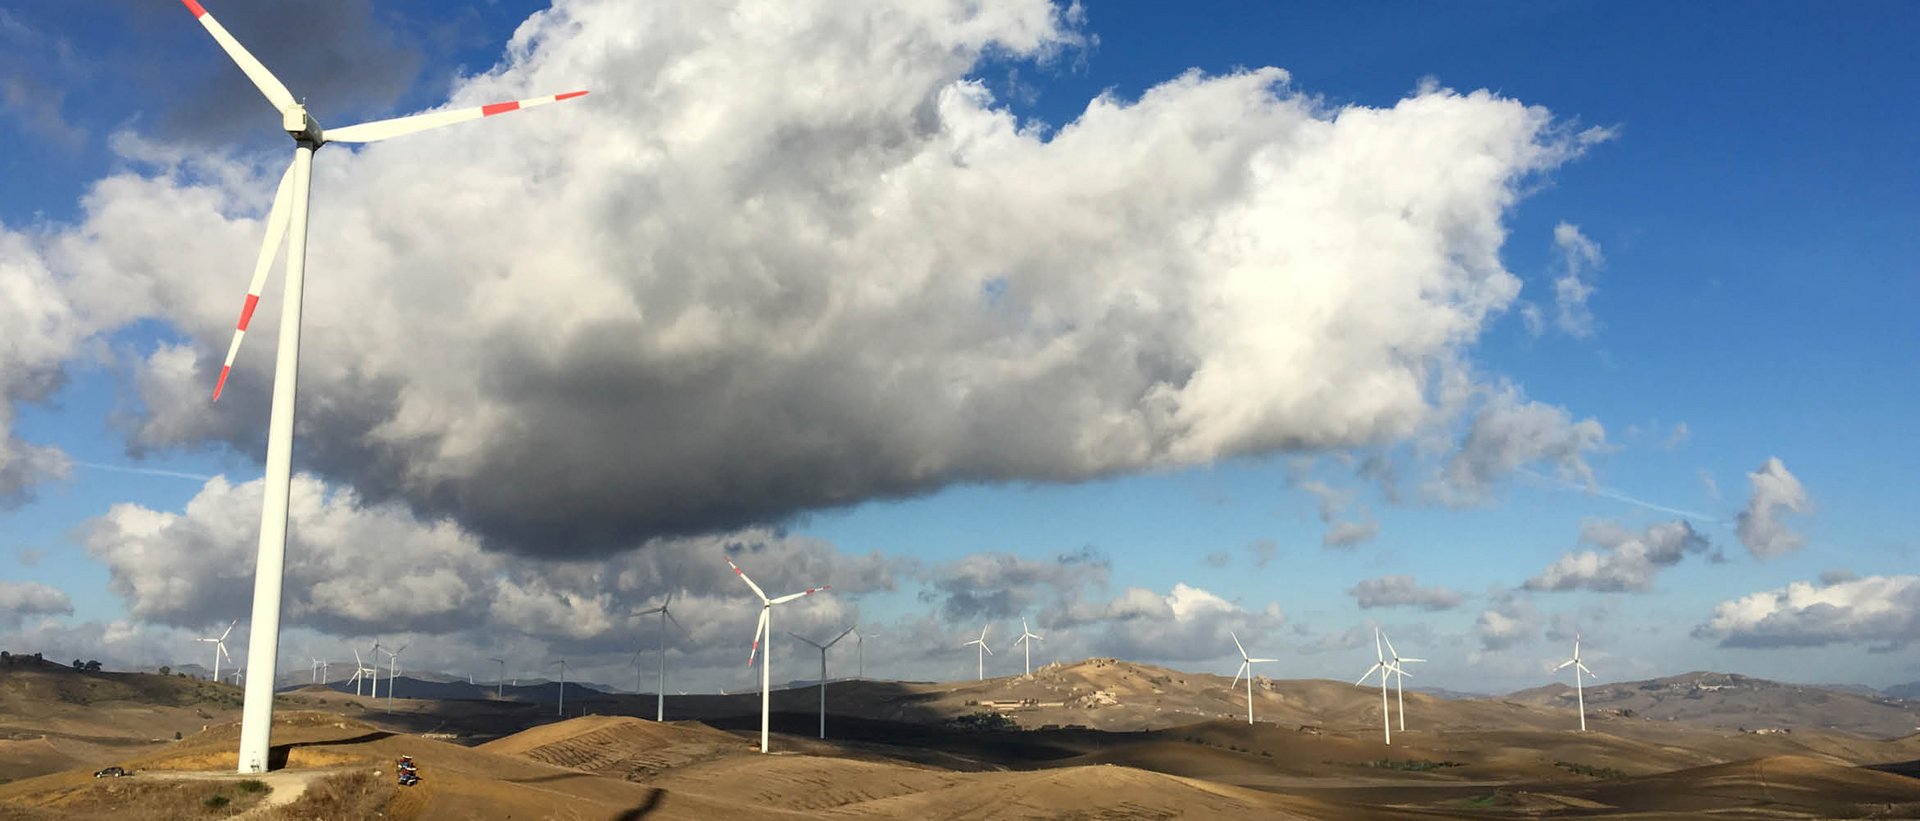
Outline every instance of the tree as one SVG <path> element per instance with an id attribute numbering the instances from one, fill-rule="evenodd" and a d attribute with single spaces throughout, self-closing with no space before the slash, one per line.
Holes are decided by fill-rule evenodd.
<path id="1" fill-rule="evenodd" d="M 171 668 L 164 665 L 158 668 L 158 674 L 164 677 L 165 676 L 171 675 Z"/>
<path id="2" fill-rule="evenodd" d="M 90 660 L 85 663 L 85 670 L 88 672 L 100 672 L 102 668 L 102 663 L 97 660 Z"/>
<path id="3" fill-rule="evenodd" d="M 12 654 L 7 651 L 0 650 L 0 661 L 8 664 L 12 664 Z"/>
<path id="4" fill-rule="evenodd" d="M 84 670 L 84 664 L 81 660 L 76 658 L 71 664 L 72 668 L 76 670 Z"/>

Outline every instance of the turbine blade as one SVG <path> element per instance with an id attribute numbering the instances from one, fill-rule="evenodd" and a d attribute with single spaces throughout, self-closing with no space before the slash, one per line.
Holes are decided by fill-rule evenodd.
<path id="1" fill-rule="evenodd" d="M 1377 663 L 1369 668 L 1361 677 L 1356 680 L 1355 685 L 1358 686 L 1365 682 L 1367 678 L 1371 677 L 1375 670 L 1381 669 L 1383 665 Z"/>
<path id="2" fill-rule="evenodd" d="M 1381 647 L 1381 634 L 1378 628 L 1376 626 L 1376 653 L 1380 661 L 1385 661 L 1385 654 Z"/>
<path id="3" fill-rule="evenodd" d="M 570 99 L 586 95 L 587 91 L 581 90 L 516 101 L 504 102 L 469 108 L 436 111 L 370 122 L 327 131 L 324 137 L 331 142 L 366 143 L 398 137 L 445 126 Z"/>
<path id="4" fill-rule="evenodd" d="M 844 638 L 853 631 L 854 627 L 850 626 L 843 631 L 843 632 L 827 643 L 822 649 L 829 648 Z"/>
<path id="5" fill-rule="evenodd" d="M 784 631 L 790 636 L 805 643 L 813 646 L 819 649 L 825 649 L 823 646 L 811 640 L 789 631 Z"/>
<path id="6" fill-rule="evenodd" d="M 1427 661 L 1426 659 L 1416 658 L 1402 658 L 1397 661 L 1402 664 L 1407 663 L 1423 663 Z"/>
<path id="7" fill-rule="evenodd" d="M 297 107 L 297 101 L 287 88 L 256 58 L 241 44 L 196 0 L 181 0 L 187 8 L 267 99 L 278 111 L 285 112 Z"/>
<path id="8" fill-rule="evenodd" d="M 1250 674 L 1250 667 L 1249 662 L 1243 660 L 1243 664 L 1239 668 L 1230 684 L 1230 689 L 1237 685 L 1243 674 Z"/>
<path id="9" fill-rule="evenodd" d="M 1577 669 L 1582 672 L 1597 679 L 1597 675 L 1587 668 L 1582 664 L 1578 664 Z"/>
<path id="10" fill-rule="evenodd" d="M 1230 631 L 1230 636 L 1233 640 L 1239 653 L 1243 656 L 1243 661 L 1247 656 L 1244 647 L 1239 641 L 1236 634 L 1232 631 Z"/>
<path id="11" fill-rule="evenodd" d="M 1399 658 L 1395 649 L 1391 642 L 1390 638 L 1382 632 L 1379 637 L 1385 642 L 1387 654 L 1393 657 L 1397 661 Z"/>
<path id="12" fill-rule="evenodd" d="M 771 600 L 769 603 L 775 605 L 787 603 L 812 594 L 829 589 L 831 586 L 824 585 L 816 588 L 809 588 L 804 591 L 787 595 Z"/>
<path id="13" fill-rule="evenodd" d="M 664 612 L 664 607 L 657 607 L 649 609 L 635 612 L 633 615 L 641 616 Z"/>
<path id="14" fill-rule="evenodd" d="M 1577 663 L 1577 661 L 1570 659 L 1553 668 L 1553 671 L 1556 672 L 1569 666 Z"/>
<path id="15" fill-rule="evenodd" d="M 678 622 L 677 618 L 672 615 L 670 611 L 663 611 L 664 614 L 669 622 L 680 628 L 684 632 L 690 632 L 682 624 Z"/>
<path id="16" fill-rule="evenodd" d="M 288 203 L 291 197 L 293 169 L 291 164 L 282 178 L 268 216 L 265 234 L 234 334 L 213 393 L 212 401 L 218 402 L 259 301 L 273 262 L 278 255 L 284 240 L 290 218 Z"/>
<path id="17" fill-rule="evenodd" d="M 994 654 L 990 647 L 983 642 L 982 642 L 980 646 L 989 656 Z"/>
<path id="18" fill-rule="evenodd" d="M 237 619 L 232 621 L 231 620 L 229 626 L 222 634 L 218 640 L 223 641 L 230 634 L 232 630 L 237 624 Z"/>
<path id="19" fill-rule="evenodd" d="M 732 562 L 730 556 L 726 558 L 728 564 L 734 571 L 753 591 L 763 602 L 767 602 L 767 597 L 758 585 L 753 582 L 739 567 Z"/>
<path id="20" fill-rule="evenodd" d="M 759 618 L 747 665 L 750 669 L 753 665 L 754 660 L 757 654 L 758 647 L 763 635 L 767 631 L 769 612 L 767 608 L 763 607 Z"/>
<path id="21" fill-rule="evenodd" d="M 1252 658 L 1247 660 L 1248 663 L 1271 663 L 1279 661 L 1275 658 Z"/>

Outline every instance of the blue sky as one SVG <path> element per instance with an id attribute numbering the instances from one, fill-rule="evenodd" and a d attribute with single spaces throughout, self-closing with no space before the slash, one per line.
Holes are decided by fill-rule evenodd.
<path id="1" fill-rule="evenodd" d="M 1236 447 L 1199 459 L 1086 470 L 994 464 L 936 472 L 928 484 L 866 486 L 708 524 L 779 526 L 772 539 L 826 543 L 823 568 L 878 552 L 892 574 L 802 623 L 858 617 L 916 638 L 1019 617 L 1013 610 L 972 611 L 953 590 L 969 557 L 1006 553 L 1045 568 L 1086 549 L 1106 570 L 1088 587 L 1035 570 L 1006 576 L 1031 617 L 1052 613 L 1061 653 L 1155 646 L 1117 603 L 1129 587 L 1171 597 L 1176 583 L 1207 591 L 1239 609 L 1178 636 L 1208 636 L 1231 625 L 1256 632 L 1293 663 L 1276 676 L 1341 676 L 1369 661 L 1341 633 L 1372 619 L 1431 648 L 1429 685 L 1491 690 L 1535 683 L 1563 624 L 1581 623 L 1607 679 L 1712 668 L 1794 680 L 1842 680 L 1884 685 L 1920 678 L 1906 638 L 1920 614 L 1908 472 L 1920 454 L 1904 423 L 1920 399 L 1911 371 L 1920 336 L 1906 315 L 1920 294 L 1920 160 L 1916 155 L 1919 12 L 1907 3 L 1266 4 L 1221 1 L 1187 5 L 1095 1 L 1059 14 L 1067 36 L 1053 50 L 987 48 L 962 71 L 994 95 L 991 106 L 1053 136 L 1103 93 L 1127 103 L 1192 69 L 1212 78 L 1270 65 L 1289 73 L 1280 96 L 1324 112 L 1388 108 L 1428 86 L 1493 94 L 1552 112 L 1554 133 L 1608 132 L 1567 160 L 1513 178 L 1520 197 L 1499 209 L 1499 263 L 1522 288 L 1452 351 L 1483 386 L 1512 385 L 1526 400 L 1605 427 L 1604 441 L 1575 451 L 1592 482 L 1543 452 L 1506 467 L 1476 499 L 1448 501 L 1422 491 L 1465 443 L 1479 403 L 1425 430 L 1310 447 Z M 155 161 L 169 151 L 201 156 L 269 183 L 282 156 L 271 113 L 251 92 L 183 9 L 127 4 L 87 10 L 40 3 L 0 13 L 0 139 L 7 143 L 0 215 L 68 289 L 98 288 L 57 245 L 90 242 L 87 197 L 116 173 L 220 191 L 239 253 L 204 275 L 237 300 L 263 202 L 228 193 L 215 171 Z M 144 384 L 154 350 L 181 344 L 216 359 L 224 348 L 215 323 L 165 308 L 94 323 L 51 367 L 65 382 L 49 395 L 14 392 L 14 439 L 67 453 L 75 466 L 0 515 L 1 578 L 59 589 L 72 608 L 21 606 L 10 641 L 96 642 L 91 653 L 156 664 L 178 637 L 220 619 L 182 606 L 131 602 L 114 575 L 149 572 L 110 558 L 157 547 L 102 548 L 87 535 L 116 503 L 174 514 L 206 490 L 200 479 L 90 468 L 91 463 L 251 481 L 260 470 L 242 433 L 153 434 L 161 392 Z M 209 7 L 332 124 L 382 116 L 590 63 L 558 61 L 566 34 L 546 33 L 531 57 L 501 60 L 516 29 L 541 3 L 367 2 L 312 13 L 328 34 L 305 44 L 288 22 L 232 2 Z M 1655 569 L 1644 591 L 1516 591 L 1580 543 L 1583 525 L 1606 521 L 1636 533 L 1683 518 L 1711 545 Z M 1805 500 L 1802 513 L 1778 507 L 1780 526 L 1805 544 L 1763 558 L 1733 523 L 1757 502 L 1748 475 L 1775 457 Z M 487 542 L 482 513 L 396 491 L 392 479 L 333 460 L 305 460 L 334 487 L 413 505 L 422 522 L 448 516 Z M 1702 631 L 1720 604 L 1798 583 L 1826 589 L 1848 616 L 1829 622 L 1782 597 L 1775 618 Z M 1448 608 L 1359 608 L 1350 587 L 1393 574 L 1458 594 Z M 531 653 L 598 652 L 609 672 L 625 659 L 588 637 L 515 623 L 512 639 L 448 636 L 450 646 L 511 642 Z M 1592 329 L 1571 334 L 1555 324 L 1555 281 L 1571 271 L 1561 225 L 1598 253 L 1576 270 Z M 296 626 L 289 643 L 336 644 L 372 632 L 345 616 Z M 901 653 L 902 675 L 959 676 L 967 658 Z M 1338 521 L 1377 523 L 1377 535 L 1344 549 L 1321 546 Z M 1352 465 L 1381 454 L 1399 468 L 1396 494 Z M 1225 672 L 1226 658 L 1170 651 L 1145 659 Z M 330 149 L 321 160 L 370 167 L 390 155 Z M 1489 612 L 1525 622 L 1521 637 L 1491 635 Z M 538 562 L 497 573 L 545 590 Z M 111 624 L 151 625 L 149 640 L 111 639 Z M 567 15 L 626 13 L 619 3 L 578 3 Z M 1346 499 L 1324 520 L 1314 482 Z M 1395 160 L 1417 167 L 1428 144 L 1413 138 Z M 251 334 L 247 353 L 267 362 L 272 336 Z M 691 641 L 682 649 L 696 669 L 714 652 Z M 632 111 L 665 113 L 686 102 L 664 97 Z M 1278 553 L 1262 566 L 1248 547 L 1264 541 Z M 665 244 L 643 256 L 667 271 Z M 1525 321 L 1527 305 L 1546 312 L 1542 328 Z M 1706 515 L 1686 517 L 1615 497 Z M 790 437 L 818 434 L 797 420 Z"/>

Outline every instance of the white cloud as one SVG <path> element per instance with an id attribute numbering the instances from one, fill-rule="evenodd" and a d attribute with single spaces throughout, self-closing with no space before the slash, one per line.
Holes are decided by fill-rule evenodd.
<path id="1" fill-rule="evenodd" d="M 0 626 L 18 626 L 26 616 L 72 614 L 71 599 L 62 591 L 39 582 L 14 582 L 0 581 Z"/>
<path id="2" fill-rule="evenodd" d="M 1487 500 L 1496 482 L 1535 463 L 1549 464 L 1558 479 L 1591 488 L 1597 486 L 1585 455 L 1606 448 L 1605 428 L 1593 418 L 1575 422 L 1568 410 L 1524 398 L 1515 387 L 1503 386 L 1492 391 L 1474 415 L 1467 434 L 1445 464 L 1438 480 L 1428 485 L 1428 495 L 1456 505 Z"/>
<path id="3" fill-rule="evenodd" d="M 1770 457 L 1757 471 L 1747 474 L 1753 489 L 1746 508 L 1737 517 L 1737 536 L 1755 557 L 1765 558 L 1781 555 L 1798 549 L 1805 545 L 1805 537 L 1792 529 L 1783 520 L 1783 513 L 1805 514 L 1811 511 L 1812 505 L 1806 490 L 1777 457 Z"/>
<path id="4" fill-rule="evenodd" d="M 1318 480 L 1299 481 L 1298 485 L 1318 499 L 1318 515 L 1328 529 L 1322 536 L 1322 547 L 1348 549 L 1373 540 L 1379 535 L 1379 525 L 1365 505 L 1355 505 L 1355 491 L 1337 490 Z"/>
<path id="5" fill-rule="evenodd" d="M 1490 604 L 1476 620 L 1474 631 L 1485 651 L 1498 651 L 1532 640 L 1543 624 L 1543 617 L 1530 601 L 1523 597 L 1506 593 L 1494 596 Z"/>
<path id="6" fill-rule="evenodd" d="M 61 362 L 78 354 L 86 332 L 62 289 L 63 285 L 26 236 L 0 226 L 0 330 L 0 401 L 0 510 L 28 500 L 35 485 L 65 476 L 71 471 L 71 460 L 60 450 L 19 440 L 12 432 L 17 403 L 44 400 L 62 383 Z"/>
<path id="7" fill-rule="evenodd" d="M 302 459 L 370 504 L 399 501 L 425 520 L 450 519 L 488 545 L 539 553 L 604 554 L 659 536 L 723 531 L 868 499 L 918 495 L 956 482 L 1073 480 L 1279 450 L 1320 450 L 1389 443 L 1451 421 L 1433 386 L 1472 379 L 1465 352 L 1519 292 L 1499 258 L 1508 213 L 1534 179 L 1576 156 L 1591 139 L 1557 126 L 1548 111 L 1491 94 L 1427 87 L 1389 106 L 1330 108 L 1275 69 L 1172 78 L 1131 101 L 1104 96 L 1054 131 L 1019 122 L 968 77 L 981 58 L 1042 59 L 1081 40 L 1062 7 L 1038 0 L 869 7 L 817 0 L 770 6 L 720 2 L 682 8 L 604 0 L 562 0 L 522 25 L 497 69 L 458 81 L 452 95 L 462 106 L 588 86 L 594 95 L 560 106 L 358 149 L 331 147 L 318 156 L 302 376 Z M 279 311 L 272 287 L 220 406 L 205 401 L 227 343 L 276 168 L 121 139 L 137 170 L 98 182 L 85 201 L 85 221 L 47 240 L 48 254 L 103 329 L 150 317 L 180 328 L 190 346 L 152 352 L 135 379 L 143 406 L 136 446 L 259 445 Z M 1599 430 L 1562 421 L 1577 430 L 1573 461 Z"/>
<path id="8" fill-rule="evenodd" d="M 1150 661 L 1192 661 L 1216 658 L 1234 652 L 1230 633 L 1237 633 L 1244 643 L 1284 625 L 1286 617 L 1276 603 L 1259 610 L 1247 610 L 1204 589 L 1177 582 L 1166 595 L 1142 588 L 1130 588 L 1108 601 L 1082 601 L 1057 614 L 1049 614 L 1048 624 L 1078 631 L 1081 644 L 1095 654 Z"/>
<path id="9" fill-rule="evenodd" d="M 1716 605 L 1712 617 L 1693 631 L 1696 637 L 1717 638 L 1721 646 L 1761 648 L 1866 643 L 1873 649 L 1897 650 L 1909 646 L 1920 633 L 1920 576 L 1903 575 L 1848 578 L 1843 575 L 1829 575 L 1819 583 L 1794 582 L 1783 588 L 1759 592 Z"/>
<path id="10" fill-rule="evenodd" d="M 1652 525 L 1637 533 L 1611 521 L 1589 521 L 1582 525 L 1581 540 L 1598 549 L 1568 552 L 1538 575 L 1527 580 L 1524 588 L 1537 591 L 1565 591 L 1582 589 L 1607 592 L 1644 592 L 1651 589 L 1654 578 L 1660 571 L 1675 565 L 1688 555 L 1712 555 L 1710 541 L 1684 520 Z"/>
<path id="11" fill-rule="evenodd" d="M 1389 575 L 1362 581 L 1346 592 L 1355 597 L 1357 605 L 1363 609 L 1410 606 L 1429 611 L 1447 610 L 1458 606 L 1464 599 L 1462 594 L 1444 587 L 1421 587 L 1410 575 Z"/>

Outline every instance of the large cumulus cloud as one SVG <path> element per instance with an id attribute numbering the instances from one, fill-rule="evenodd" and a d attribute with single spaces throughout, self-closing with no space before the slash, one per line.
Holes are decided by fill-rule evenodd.
<path id="1" fill-rule="evenodd" d="M 373 505 L 396 500 L 427 520 L 452 519 L 486 546 L 549 554 L 593 555 L 666 536 L 716 532 L 869 499 L 921 494 L 956 482 L 1073 480 L 1281 449 L 1332 449 L 1402 440 L 1465 412 L 1441 394 L 1478 381 L 1463 353 L 1520 288 L 1499 261 L 1504 218 L 1530 179 L 1572 158 L 1589 142 L 1539 109 L 1493 94 L 1424 87 L 1388 107 L 1328 107 L 1273 68 L 1172 78 L 1133 100 L 1102 96 L 1056 130 L 1018 121 L 967 76 L 982 58 L 1043 59 L 1080 38 L 1062 9 L 1043 0 L 887 4 L 747 1 L 686 6 L 562 0 L 522 25 L 499 67 L 455 83 L 460 105 L 589 86 L 595 95 L 550 108 L 360 149 L 325 148 L 316 163 L 299 458 Z M 220 406 L 205 403 L 229 335 L 279 159 L 195 157 L 122 140 L 140 170 L 101 181 L 86 200 L 86 220 L 49 243 L 51 256 L 84 287 L 89 314 L 108 326 L 156 316 L 184 331 L 188 344 L 156 350 L 140 364 L 137 446 L 261 445 L 278 310 L 273 286 Z M 1580 476 L 1599 429 L 1498 391 L 1451 476 L 1475 495 L 1504 468 L 1538 459 Z"/>
<path id="2" fill-rule="evenodd" d="M 1580 539 L 1597 549 L 1573 551 L 1564 554 L 1541 573 L 1527 580 L 1523 587 L 1537 591 L 1569 591 L 1582 589 L 1607 592 L 1644 592 L 1650 590 L 1658 573 L 1677 564 L 1688 555 L 1708 555 L 1718 560 L 1709 540 L 1685 521 L 1658 523 L 1636 532 L 1615 522 L 1595 520 L 1583 523 Z"/>
<path id="3" fill-rule="evenodd" d="M 1805 545 L 1805 537 L 1788 525 L 1784 518 L 1788 514 L 1804 514 L 1812 510 L 1811 500 L 1804 487 L 1778 457 L 1770 457 L 1759 469 L 1747 475 L 1753 488 L 1747 505 L 1737 517 L 1737 536 L 1755 557 L 1766 558 L 1794 551 Z"/>
<path id="4" fill-rule="evenodd" d="M 1722 646 L 1759 648 L 1861 643 L 1877 649 L 1898 649 L 1910 646 L 1920 631 L 1920 576 L 1906 575 L 1847 577 L 1843 574 L 1817 582 L 1792 582 L 1783 588 L 1759 592 L 1717 604 L 1711 617 L 1693 631 L 1696 637 L 1717 639 Z"/>

